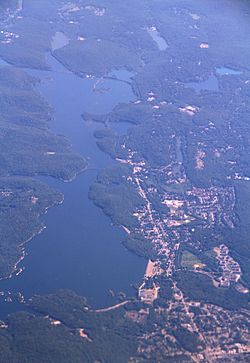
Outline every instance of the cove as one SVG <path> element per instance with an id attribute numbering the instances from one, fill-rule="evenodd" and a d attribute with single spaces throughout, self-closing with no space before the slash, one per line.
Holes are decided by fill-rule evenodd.
<path id="1" fill-rule="evenodd" d="M 27 298 L 35 294 L 46 294 L 62 289 L 71 289 L 86 297 L 88 301 L 94 308 L 107 306 L 115 302 L 108 292 L 111 288 L 116 294 L 121 291 L 125 292 L 127 296 L 134 296 L 135 290 L 132 285 L 138 282 L 142 278 L 146 265 L 146 261 L 127 251 L 121 243 L 125 236 L 125 232 L 116 226 L 112 225 L 110 219 L 97 207 L 88 198 L 89 189 L 101 169 L 115 165 L 115 161 L 98 149 L 93 133 L 96 128 L 101 127 L 93 123 L 85 123 L 80 115 L 84 112 L 89 112 L 102 114 L 110 111 L 120 102 L 128 102 L 134 99 L 132 89 L 127 82 L 109 79 L 105 80 L 105 92 L 95 92 L 96 79 L 90 79 L 80 78 L 67 70 L 49 54 L 48 61 L 52 71 L 40 71 L 30 70 L 29 73 L 41 79 L 41 83 L 37 86 L 39 91 L 53 108 L 55 112 L 51 127 L 53 132 L 66 136 L 70 141 L 74 150 L 88 158 L 88 169 L 83 172 L 71 183 L 66 183 L 47 177 L 41 179 L 64 194 L 64 203 L 59 206 L 49 209 L 48 213 L 41 218 L 46 226 L 45 230 L 26 244 L 26 258 L 18 265 L 25 270 L 18 276 L 0 282 L 0 290 L 5 292 L 9 291 L 11 297 L 19 292 Z M 19 305 L 15 303 L 7 303 L 0 298 L 1 317 L 7 313 L 20 309 Z M 124 80 L 124 71 L 120 74 L 116 69 L 116 76 Z"/>

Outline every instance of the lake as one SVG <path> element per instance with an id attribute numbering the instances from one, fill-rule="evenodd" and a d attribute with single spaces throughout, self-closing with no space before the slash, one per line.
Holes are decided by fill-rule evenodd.
<path id="1" fill-rule="evenodd" d="M 156 43 L 160 51 L 164 51 L 169 47 L 166 41 L 160 34 L 156 27 L 153 26 L 147 29 L 148 34 L 151 36 L 151 37 Z"/>
<path id="2" fill-rule="evenodd" d="M 193 82 L 189 82 L 185 83 L 185 87 L 187 88 L 191 88 L 195 89 L 195 91 L 199 93 L 200 91 L 204 90 L 215 91 L 219 91 L 219 83 L 217 79 L 214 75 L 212 75 L 205 80 Z"/>
<path id="3" fill-rule="evenodd" d="M 127 251 L 121 243 L 125 236 L 125 232 L 116 226 L 112 225 L 110 219 L 88 199 L 89 188 L 96 178 L 98 171 L 106 167 L 115 165 L 115 161 L 98 149 L 93 134 L 94 130 L 103 126 L 93 123 L 85 123 L 80 115 L 84 112 L 89 112 L 102 114 L 110 111 L 120 102 L 128 102 L 134 99 L 132 89 L 128 82 L 130 75 L 125 70 L 116 70 L 113 74 L 117 79 L 102 79 L 103 92 L 95 92 L 95 84 L 100 81 L 96 79 L 80 78 L 67 70 L 49 54 L 48 61 L 53 71 L 44 71 L 28 70 L 31 74 L 41 78 L 41 83 L 36 87 L 54 109 L 55 115 L 50 128 L 56 133 L 65 135 L 70 141 L 75 151 L 88 158 L 88 169 L 82 173 L 72 183 L 66 183 L 50 178 L 41 178 L 51 186 L 61 191 L 65 197 L 64 203 L 49 210 L 47 214 L 41 218 L 44 222 L 47 228 L 26 245 L 26 256 L 19 266 L 24 268 L 23 273 L 10 279 L 1 281 L 0 290 L 9 291 L 11 296 L 19 291 L 26 297 L 36 294 L 43 294 L 50 293 L 62 288 L 71 289 L 85 296 L 90 304 L 94 307 L 104 307 L 115 302 L 108 292 L 110 288 L 116 293 L 123 291 L 129 296 L 134 296 L 136 292 L 132 285 L 138 282 L 143 277 L 146 261 Z M 0 317 L 21 307 L 14 303 L 5 303 L 2 297 L 0 304 L 1 312 Z M 130 125 L 115 126 L 118 133 L 125 132 Z"/>
<path id="4" fill-rule="evenodd" d="M 198 93 L 203 90 L 206 90 L 218 92 L 219 90 L 219 84 L 218 80 L 216 76 L 212 74 L 206 79 L 201 81 L 189 82 L 185 83 L 184 86 L 188 88 L 193 88 Z M 217 67 L 215 71 L 216 75 L 222 76 L 227 75 L 239 75 L 243 72 L 226 67 L 222 66 L 224 67 Z"/>

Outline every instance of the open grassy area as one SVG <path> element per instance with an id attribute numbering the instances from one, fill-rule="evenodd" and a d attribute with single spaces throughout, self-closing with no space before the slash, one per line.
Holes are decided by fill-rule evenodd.
<path id="1" fill-rule="evenodd" d="M 181 266 L 184 268 L 193 269 L 198 266 L 201 267 L 203 266 L 202 262 L 200 261 L 198 257 L 188 251 L 183 251 L 181 255 Z"/>

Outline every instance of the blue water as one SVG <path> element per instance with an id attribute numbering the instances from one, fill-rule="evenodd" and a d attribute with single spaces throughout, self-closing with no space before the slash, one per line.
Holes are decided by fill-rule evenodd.
<path id="1" fill-rule="evenodd" d="M 237 70 L 231 69 L 233 68 L 223 67 L 218 67 L 220 68 L 216 68 L 216 73 L 220 75 L 238 75 L 242 74 L 242 72 Z"/>
<path id="2" fill-rule="evenodd" d="M 29 71 L 43 81 L 38 85 L 38 89 L 55 110 L 54 120 L 51 127 L 54 132 L 65 135 L 71 142 L 74 150 L 80 153 L 88 158 L 88 170 L 82 173 L 71 183 L 66 183 L 50 178 L 42 178 L 52 187 L 63 192 L 65 199 L 62 205 L 50 209 L 46 215 L 41 218 L 47 227 L 43 232 L 26 245 L 27 256 L 19 266 L 25 268 L 23 273 L 8 280 L 1 281 L 0 290 L 8 291 L 12 294 L 19 291 L 26 297 L 36 294 L 43 294 L 52 292 L 62 288 L 69 288 L 87 297 L 88 302 L 95 307 L 103 307 L 115 302 L 108 293 L 110 288 L 116 292 L 122 291 L 131 297 L 136 293 L 132 286 L 142 278 L 146 262 L 125 249 L 121 243 L 125 236 L 125 232 L 119 228 L 111 224 L 111 220 L 88 199 L 89 188 L 94 181 L 99 170 L 106 167 L 115 165 L 115 161 L 98 149 L 92 132 L 99 126 L 94 123 L 85 123 L 81 117 L 82 112 L 105 113 L 111 111 L 114 106 L 121 102 L 128 102 L 134 98 L 131 87 L 126 83 L 108 79 L 109 91 L 101 93 L 92 90 L 97 79 L 88 79 L 80 78 L 68 71 L 50 55 L 48 62 L 52 68 L 52 72 L 42 71 Z M 1 310 L 0 317 L 11 311 L 20 308 L 14 304 L 1 302 L 0 306 Z"/>
<path id="3" fill-rule="evenodd" d="M 114 70 L 109 73 L 109 76 L 125 82 L 131 82 L 131 78 L 133 77 L 133 73 L 125 69 L 120 69 L 122 70 Z"/>
<path id="4" fill-rule="evenodd" d="M 69 38 L 62 32 L 56 32 L 51 41 L 51 47 L 52 51 L 59 49 L 69 44 Z"/>
<path id="5" fill-rule="evenodd" d="M 219 91 L 219 83 L 217 78 L 215 75 L 211 75 L 210 77 L 205 80 L 202 81 L 192 82 L 185 83 L 185 87 L 189 88 L 193 88 L 198 93 L 203 90 L 215 91 L 215 92 Z M 237 70 L 232 69 L 227 67 L 218 67 L 220 68 L 216 68 L 216 74 L 221 75 L 238 75 L 242 74 L 242 72 Z"/>
<path id="6" fill-rule="evenodd" d="M 192 82 L 185 83 L 185 87 L 195 89 L 196 92 L 199 92 L 203 90 L 215 91 L 219 91 L 219 84 L 217 78 L 213 75 L 212 75 L 207 79 L 202 81 Z"/>
<path id="7" fill-rule="evenodd" d="M 9 66 L 9 64 L 5 61 L 2 59 L 0 59 L 0 66 Z"/>
<path id="8" fill-rule="evenodd" d="M 160 51 L 164 51 L 169 47 L 166 41 L 160 34 L 157 29 L 147 28 L 148 33 L 151 37 L 156 43 Z"/>

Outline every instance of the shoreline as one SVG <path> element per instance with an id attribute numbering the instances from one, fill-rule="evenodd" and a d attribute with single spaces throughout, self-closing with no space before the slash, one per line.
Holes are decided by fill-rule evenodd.
<path id="1" fill-rule="evenodd" d="M 13 278 L 15 274 L 16 276 L 20 275 L 20 273 L 16 274 L 17 270 L 18 270 L 18 266 L 25 258 L 26 254 L 25 245 L 31 241 L 37 236 L 39 235 L 47 228 L 45 224 L 41 224 L 41 225 L 40 229 L 36 232 L 32 233 L 32 235 L 18 245 L 16 247 L 21 249 L 21 253 L 20 256 L 13 266 L 10 273 L 6 275 L 2 276 L 0 276 L 0 281 L 7 280 Z M 59 178 L 55 178 L 52 176 L 47 176 L 39 174 L 36 174 L 35 177 L 50 177 L 54 179 L 58 180 L 64 183 L 70 183 L 74 181 L 77 177 L 80 174 L 88 170 L 88 162 L 87 164 L 83 169 L 78 172 L 71 178 L 67 180 L 65 179 Z M 59 206 L 63 204 L 65 198 L 63 193 L 60 192 L 61 196 L 61 200 L 58 201 L 53 203 L 45 208 L 41 213 L 37 215 L 37 220 L 39 220 L 42 216 L 47 214 L 48 210 L 54 207 Z M 45 183 L 46 185 L 50 187 L 48 183 Z"/>
<path id="2" fill-rule="evenodd" d="M 25 245 L 35 238 L 37 236 L 43 232 L 46 228 L 46 225 L 42 224 L 40 228 L 37 232 L 32 233 L 32 235 L 23 242 L 16 247 L 21 249 L 21 254 L 19 258 L 15 263 L 10 273 L 7 275 L 0 277 L 0 281 L 6 280 L 10 279 L 14 277 L 13 275 L 17 272 L 18 268 L 18 266 L 25 258 L 26 254 Z M 61 205 L 64 201 L 64 197 L 62 194 L 62 200 L 58 202 L 56 202 L 49 206 L 45 208 L 44 212 L 40 213 L 37 217 L 38 221 L 39 220 L 41 216 L 46 214 L 50 208 Z M 18 276 L 20 274 L 19 272 Z"/>
<path id="3" fill-rule="evenodd" d="M 12 278 L 16 275 L 21 273 L 23 270 L 19 267 L 21 262 L 25 259 L 26 255 L 26 250 L 25 245 L 32 240 L 41 233 L 46 227 L 46 225 L 42 225 L 40 229 L 31 234 L 31 236 L 17 246 L 20 250 L 20 256 L 14 265 L 11 271 L 7 276 L 3 276 L 0 280 L 7 280 Z M 84 159 L 85 164 L 82 169 L 76 172 L 71 178 L 67 179 L 53 177 L 53 176 L 37 174 L 37 176 L 46 177 L 50 177 L 56 180 L 62 181 L 64 183 L 70 183 L 74 181 L 78 176 L 80 174 L 89 170 L 96 170 L 96 171 L 104 169 L 104 167 L 95 168 L 91 168 L 89 160 L 81 153 L 78 154 Z M 64 194 L 62 200 L 54 203 L 45 208 L 46 209 L 36 216 L 38 220 L 47 213 L 48 209 L 61 204 L 64 202 Z M 107 216 L 112 224 L 122 230 L 124 228 L 113 221 L 111 216 L 105 213 L 103 209 L 99 206 L 88 196 L 88 199 L 96 206 L 101 209 L 103 214 Z M 51 56 L 63 66 L 66 70 L 68 72 L 80 78 L 84 78 L 84 76 L 67 69 L 64 64 L 59 61 L 51 51 Z M 124 251 L 130 252 L 134 255 L 139 256 L 125 247 L 121 237 L 120 243 L 124 249 Z M 52 132 L 56 134 L 58 133 L 58 130 L 54 130 L 52 126 L 48 125 L 48 129 Z M 24 70 L 34 70 L 34 68 L 26 67 L 17 67 L 20 68 L 24 68 Z M 72 152 L 74 152 L 74 148 L 73 143 L 69 140 L 71 148 L 73 149 Z M 43 94 L 39 91 L 38 91 L 42 98 L 44 98 Z M 107 155 L 107 154 L 98 148 L 103 154 Z M 120 81 L 125 82 L 121 80 L 113 79 L 116 81 Z M 44 182 L 49 186 L 50 186 L 50 183 Z M 52 120 L 56 116 L 52 115 Z M 67 135 L 64 137 L 68 139 Z M 53 71 L 51 68 L 49 71 Z M 39 81 L 36 82 L 39 84 Z M 12 66 L 10 62 L 10 66 Z"/>

